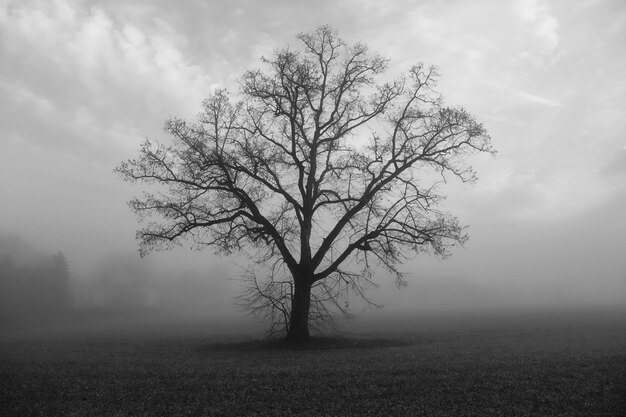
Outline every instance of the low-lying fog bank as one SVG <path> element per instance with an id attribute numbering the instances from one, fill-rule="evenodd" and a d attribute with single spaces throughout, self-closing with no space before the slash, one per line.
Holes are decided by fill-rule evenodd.
<path id="1" fill-rule="evenodd" d="M 75 268 L 72 259 L 59 252 L 39 250 L 19 237 L 0 234 L 0 331 L 43 328 L 90 329 L 148 329 L 167 331 L 177 328 L 209 333 L 264 334 L 270 323 L 258 322 L 244 311 L 234 300 L 243 288 L 236 269 L 226 262 L 214 259 L 202 262 L 198 256 L 189 256 L 185 262 L 166 262 L 162 259 L 141 259 L 135 254 L 103 254 L 100 260 L 88 268 Z M 527 279 L 524 286 L 507 286 L 505 278 L 497 285 L 489 285 L 461 277 L 439 276 L 425 272 L 408 277 L 408 286 L 400 289 L 394 287 L 387 277 L 378 277 L 381 285 L 367 293 L 373 302 L 383 304 L 384 309 L 368 308 L 357 300 L 349 300 L 354 319 L 337 319 L 337 328 L 346 332 L 469 330 L 526 327 L 598 325 L 623 322 L 626 318 L 626 281 L 608 287 L 607 281 L 589 280 L 551 289 L 548 283 L 538 284 L 537 280 Z"/>

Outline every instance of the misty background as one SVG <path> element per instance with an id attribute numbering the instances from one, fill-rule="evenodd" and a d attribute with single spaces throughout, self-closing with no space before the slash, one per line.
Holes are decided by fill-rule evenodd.
<path id="1" fill-rule="evenodd" d="M 238 280 L 240 257 L 228 259 L 183 247 L 139 259 L 134 238 L 138 222 L 125 203 L 142 189 L 122 182 L 111 170 L 123 160 L 134 157 L 144 137 L 167 140 L 160 128 L 169 116 L 193 119 L 212 88 L 237 89 L 237 78 L 247 69 L 259 67 L 259 58 L 294 42 L 296 33 L 324 24 L 333 25 L 348 42 L 362 41 L 391 60 L 389 75 L 395 77 L 419 61 L 440 67 L 439 89 L 448 104 L 464 106 L 487 127 L 499 156 L 472 159 L 480 179 L 474 187 L 450 181 L 443 190 L 449 197 L 442 205 L 469 227 L 470 241 L 445 261 L 421 256 L 404 264 L 409 286 L 398 290 L 381 269 L 369 295 L 387 314 L 490 309 L 604 307 L 626 306 L 626 82 L 626 4 L 618 0 L 556 1 L 526 0 L 431 3 L 358 1 L 286 2 L 276 0 L 257 5 L 244 2 L 192 2 L 138 1 L 126 4 L 85 0 L 27 1 L 0 0 L 0 323 L 36 323 L 70 315 L 135 314 L 170 314 L 250 321 L 232 301 L 243 289 Z M 355 304 L 353 312 L 369 317 L 382 313 Z"/>

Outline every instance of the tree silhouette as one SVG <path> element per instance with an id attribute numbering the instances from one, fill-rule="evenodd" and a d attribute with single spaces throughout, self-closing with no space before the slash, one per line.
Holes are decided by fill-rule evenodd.
<path id="1" fill-rule="evenodd" d="M 7 325 L 21 325 L 31 323 L 43 323 L 52 321 L 71 311 L 70 284 L 70 274 L 67 260 L 62 252 L 52 255 L 37 251 L 16 235 L 0 235 L 0 328 Z"/>
<path id="2" fill-rule="evenodd" d="M 473 152 L 493 152 L 485 128 L 462 108 L 446 107 L 434 88 L 437 77 L 436 69 L 417 64 L 407 74 L 393 81 L 379 83 L 388 65 L 384 58 L 370 54 L 364 44 L 347 45 L 330 27 L 323 26 L 311 33 L 298 35 L 300 50 L 285 49 L 276 51 L 271 59 L 261 58 L 264 69 L 247 71 L 241 79 L 237 100 L 232 102 L 226 90 L 217 90 L 205 100 L 197 124 L 174 118 L 166 122 L 165 129 L 173 139 L 168 146 L 146 139 L 137 158 L 121 163 L 116 170 L 126 180 L 164 186 L 163 192 L 147 192 L 129 203 L 140 218 L 155 214 L 159 221 L 150 221 L 137 233 L 142 253 L 166 249 L 190 237 L 198 248 L 213 246 L 220 254 L 243 250 L 255 261 L 246 274 L 252 284 L 243 299 L 251 310 L 274 319 L 291 341 L 308 340 L 310 323 L 327 317 L 333 307 L 345 312 L 342 297 L 351 293 L 361 294 L 371 281 L 373 266 L 380 265 L 394 274 L 397 286 L 406 284 L 399 266 L 407 257 L 426 251 L 445 257 L 452 246 L 464 243 L 468 235 L 455 217 L 438 209 L 438 185 L 450 175 L 471 183 L 476 176 L 464 159 Z"/>

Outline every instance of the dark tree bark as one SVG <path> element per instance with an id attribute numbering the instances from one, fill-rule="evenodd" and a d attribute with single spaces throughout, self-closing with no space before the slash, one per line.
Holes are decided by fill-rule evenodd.
<path id="1" fill-rule="evenodd" d="M 450 176 L 470 183 L 476 178 L 465 157 L 474 152 L 493 152 L 487 132 L 465 109 L 445 106 L 435 90 L 437 71 L 419 64 L 394 82 L 375 82 L 386 70 L 387 60 L 369 53 L 364 44 L 347 45 L 327 26 L 308 34 L 298 35 L 302 50 L 285 49 L 262 61 L 267 71 L 255 70 L 244 73 L 237 101 L 232 103 L 226 90 L 218 90 L 205 101 L 198 123 L 191 124 L 179 119 L 168 120 L 165 128 L 173 142 L 167 146 L 148 140 L 142 146 L 139 157 L 122 163 L 116 170 L 125 179 L 163 186 L 163 191 L 131 200 L 130 205 L 141 218 L 156 214 L 158 221 L 150 221 L 137 233 L 142 254 L 155 250 L 163 250 L 190 238 L 198 248 L 210 246 L 223 253 L 244 252 L 255 263 L 244 273 L 250 285 L 240 300 L 254 313 L 272 320 L 274 330 L 284 332 L 290 340 L 307 340 L 309 333 L 308 325 L 327 321 L 333 312 L 348 314 L 344 302 L 353 294 L 364 297 L 375 264 L 394 274 L 397 286 L 406 284 L 399 267 L 408 256 L 426 252 L 446 257 L 451 247 L 465 243 L 467 232 L 455 217 L 439 209 L 438 186 Z"/>
<path id="2" fill-rule="evenodd" d="M 286 339 L 291 342 L 301 343 L 308 341 L 310 337 L 309 326 L 309 315 L 311 300 L 311 286 L 306 276 L 302 276 L 298 278 L 294 278 L 294 293 L 291 306 L 291 310 Z"/>

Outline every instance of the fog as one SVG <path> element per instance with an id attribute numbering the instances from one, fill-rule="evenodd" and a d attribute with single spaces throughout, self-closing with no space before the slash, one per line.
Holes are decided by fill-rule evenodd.
<path id="1" fill-rule="evenodd" d="M 190 319 L 204 318 L 214 322 L 224 319 L 227 323 L 242 316 L 242 310 L 233 303 L 233 280 L 225 264 L 214 262 L 204 268 L 190 268 L 183 263 L 169 264 L 152 259 L 141 259 L 135 253 L 111 252 L 105 254 L 93 265 L 75 270 L 62 252 L 52 253 L 39 248 L 17 235 L 0 235 L 0 327 L 38 326 L 81 323 L 98 320 L 113 320 L 127 317 L 163 319 L 173 318 Z"/>
<path id="2" fill-rule="evenodd" d="M 249 315 L 236 301 L 244 287 L 240 277 L 242 259 L 217 258 L 202 252 L 177 252 L 140 258 L 135 251 L 105 253 L 95 262 L 74 267 L 71 258 L 58 251 L 47 251 L 17 235 L 2 234 L 0 238 L 0 328 L 10 328 L 108 323 L 129 324 L 129 319 L 148 323 L 196 320 L 232 328 L 266 330 L 270 324 Z M 611 245 L 611 240 L 602 243 L 604 250 L 597 260 L 575 244 L 574 238 L 586 230 L 555 230 L 551 242 L 545 242 L 553 251 L 549 254 L 541 254 L 542 246 L 531 250 L 533 240 L 508 243 L 515 250 L 491 252 L 484 260 L 472 258 L 471 253 L 481 255 L 474 244 L 446 261 L 427 257 L 414 259 L 405 265 L 408 286 L 397 289 L 388 275 L 379 270 L 375 278 L 379 286 L 369 289 L 367 294 L 376 307 L 356 298 L 350 300 L 351 311 L 356 317 L 346 320 L 337 315 L 339 328 L 350 329 L 402 328 L 408 319 L 429 329 L 433 318 L 444 327 L 474 325 L 521 312 L 572 311 L 623 308 L 626 304 L 626 281 L 619 264 L 611 265 L 608 261 L 619 256 L 619 248 Z M 493 242 L 482 242 L 493 251 Z"/>
<path id="3" fill-rule="evenodd" d="M 241 293 L 240 268 L 248 262 L 240 253 L 228 258 L 184 247 L 139 258 L 134 237 L 138 224 L 126 203 L 143 189 L 123 182 L 111 172 L 122 161 L 135 156 L 144 137 L 166 140 L 160 128 L 169 116 L 193 118 L 213 87 L 237 88 L 237 78 L 277 48 L 294 44 L 294 34 L 328 22 L 349 42 L 362 41 L 390 59 L 389 72 L 393 77 L 419 61 L 438 66 L 442 76 L 438 87 L 448 104 L 464 106 L 489 130 L 498 156 L 471 159 L 480 179 L 474 186 L 451 181 L 441 189 L 448 198 L 441 205 L 469 226 L 470 241 L 445 261 L 424 255 L 404 263 L 408 287 L 398 289 L 383 269 L 375 272 L 377 286 L 366 294 L 384 309 L 371 308 L 351 299 L 352 312 L 364 318 L 488 311 L 616 307 L 626 306 L 626 150 L 623 134 L 626 129 L 626 82 L 624 6 L 621 2 L 513 1 L 482 0 L 470 3 L 397 4 L 382 6 L 378 2 L 302 3 L 288 7 L 275 2 L 236 8 L 217 2 L 173 6 L 166 2 L 136 2 L 125 6 L 104 2 L 0 1 L 0 271 L 3 325 L 27 324 L 126 315 L 154 317 L 196 317 L 257 325 L 233 300 Z"/>

